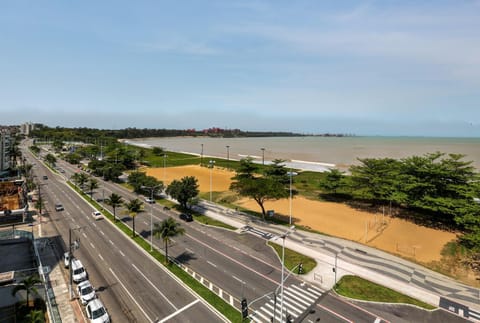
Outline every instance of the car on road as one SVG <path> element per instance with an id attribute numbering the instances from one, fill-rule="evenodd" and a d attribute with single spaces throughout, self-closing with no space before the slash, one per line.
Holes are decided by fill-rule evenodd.
<path id="1" fill-rule="evenodd" d="M 44 175 L 43 178 L 43 180 L 48 180 L 48 176 Z"/>
<path id="2" fill-rule="evenodd" d="M 90 280 L 85 280 L 77 285 L 77 290 L 79 298 L 83 305 L 85 305 L 90 301 L 96 298 L 95 290 L 89 281 Z"/>
<path id="3" fill-rule="evenodd" d="M 63 205 L 59 203 L 55 204 L 55 210 L 58 211 L 63 211 L 64 209 Z"/>
<path id="4" fill-rule="evenodd" d="M 154 204 L 155 203 L 155 199 L 149 198 L 150 197 L 145 197 L 145 201 L 150 204 Z"/>
<path id="5" fill-rule="evenodd" d="M 64 267 L 67 268 L 69 267 L 70 258 L 70 254 L 69 252 L 65 252 L 63 256 L 64 263 Z"/>
<path id="6" fill-rule="evenodd" d="M 73 259 L 71 260 L 72 272 L 72 276 L 73 280 L 75 283 L 79 283 L 87 279 L 87 273 L 83 265 L 79 259 Z"/>
<path id="7" fill-rule="evenodd" d="M 181 218 L 179 219 L 185 220 L 183 221 L 189 222 L 193 221 L 193 218 L 191 214 L 185 213 L 181 213 L 179 217 Z"/>
<path id="8" fill-rule="evenodd" d="M 87 304 L 86 309 L 87 316 L 90 321 L 90 323 L 109 323 L 110 319 L 108 314 L 102 302 L 97 298 L 92 300 Z"/>
<path id="9" fill-rule="evenodd" d="M 97 211 L 93 211 L 92 214 L 93 218 L 96 220 L 104 219 L 103 218 L 103 214 L 101 212 Z"/>

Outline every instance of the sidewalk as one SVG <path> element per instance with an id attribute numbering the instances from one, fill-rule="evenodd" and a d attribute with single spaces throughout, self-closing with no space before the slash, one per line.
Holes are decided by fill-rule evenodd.
<path id="1" fill-rule="evenodd" d="M 45 222 L 46 218 L 43 217 L 41 225 L 39 221 L 35 221 L 35 228 L 34 233 L 38 251 L 43 267 L 49 267 L 49 272 L 45 275 L 47 276 L 53 291 L 54 297 L 52 300 L 53 305 L 57 305 L 59 315 L 62 322 L 67 322 L 84 323 L 85 321 L 79 302 L 75 299 L 70 301 L 69 285 L 67 280 L 62 271 L 63 264 L 59 256 L 61 252 L 58 245 L 53 240 L 56 235 L 56 231 L 49 222 Z"/>
<path id="2" fill-rule="evenodd" d="M 436 306 L 449 301 L 465 305 L 470 312 L 480 310 L 480 290 L 460 283 L 448 277 L 427 269 L 422 266 L 373 248 L 354 242 L 296 229 L 294 233 L 290 234 L 285 241 L 286 247 L 314 258 L 318 265 L 313 271 L 301 278 L 325 289 L 331 289 L 334 285 L 343 275 L 352 274 L 365 278 Z M 281 225 L 269 224 L 247 215 L 203 200 L 200 205 L 201 211 L 211 217 L 242 230 L 269 240 L 284 233 L 288 228 Z M 449 310 L 461 312 L 465 311 L 456 307 Z M 470 313 L 475 316 L 480 313 Z"/>

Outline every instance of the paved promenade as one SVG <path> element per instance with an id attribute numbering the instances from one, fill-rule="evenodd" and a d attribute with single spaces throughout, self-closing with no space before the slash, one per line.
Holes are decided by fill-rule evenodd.
<path id="1" fill-rule="evenodd" d="M 302 278 L 325 289 L 330 289 L 343 275 L 352 274 L 365 278 L 436 306 L 442 307 L 467 318 L 480 321 L 480 290 L 466 285 L 419 265 L 370 247 L 355 242 L 304 231 L 297 230 L 285 240 L 285 247 L 315 258 L 318 264 L 313 271 Z M 288 227 L 273 224 L 269 224 L 245 214 L 204 201 L 200 205 L 203 212 L 207 215 L 242 230 L 269 240 L 284 233 Z"/>

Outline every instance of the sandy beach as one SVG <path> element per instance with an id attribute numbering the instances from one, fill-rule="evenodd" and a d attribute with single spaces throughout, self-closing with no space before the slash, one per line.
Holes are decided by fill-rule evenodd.
<path id="1" fill-rule="evenodd" d="M 445 244 L 456 239 L 455 233 L 427 228 L 401 219 L 384 216 L 380 213 L 373 213 L 357 210 L 343 204 L 310 200 L 302 197 L 295 197 L 292 201 L 292 216 L 294 223 L 311 228 L 320 232 L 358 242 L 404 257 L 414 259 L 418 262 L 428 263 L 441 260 L 441 251 Z M 173 179 L 180 179 L 185 176 L 195 176 L 198 180 L 200 192 L 210 192 L 210 173 L 212 177 L 212 192 L 223 192 L 228 191 L 233 172 L 218 168 L 211 169 L 194 165 L 180 167 L 162 168 L 149 168 L 145 169 L 148 175 L 154 176 L 168 185 Z M 266 202 L 266 209 L 274 210 L 276 214 L 289 217 L 289 199 Z M 240 206 L 259 212 L 259 206 L 252 200 L 243 198 L 236 203 Z"/>

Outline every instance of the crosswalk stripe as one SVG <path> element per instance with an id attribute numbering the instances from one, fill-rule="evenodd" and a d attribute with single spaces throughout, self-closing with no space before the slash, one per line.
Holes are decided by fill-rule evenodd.
<path id="1" fill-rule="evenodd" d="M 293 289 L 300 292 L 300 296 L 306 298 L 310 300 L 311 298 L 315 299 L 316 297 L 315 295 L 310 292 L 307 291 L 298 287 L 299 286 L 291 285 L 292 289 Z M 311 296 L 307 298 L 306 296 Z"/>
<path id="2" fill-rule="evenodd" d="M 283 303 L 284 307 L 285 308 L 292 309 L 290 310 L 300 313 L 297 316 L 303 312 L 303 311 L 298 309 L 286 300 L 288 299 L 286 298 Z M 281 302 L 277 301 L 277 307 L 278 309 L 281 305 Z M 269 303 L 265 304 L 269 306 L 273 309 L 274 306 L 271 304 Z"/>
<path id="3" fill-rule="evenodd" d="M 261 317 L 267 322 L 268 322 L 271 320 L 260 312 L 258 311 L 256 311 L 255 314 L 256 315 L 252 317 L 256 317 L 257 315 Z M 263 322 L 260 320 L 258 320 L 258 322 Z"/>
<path id="4" fill-rule="evenodd" d="M 288 289 L 283 292 L 285 293 L 291 297 L 295 299 L 296 299 L 297 302 L 301 302 L 302 303 L 306 305 L 304 306 L 307 306 L 312 303 L 313 300 L 311 299 L 306 300 L 297 293 L 299 292 L 292 290 L 288 290 Z"/>
<path id="5" fill-rule="evenodd" d="M 322 295 L 322 292 L 319 290 L 314 288 L 308 287 L 307 290 L 311 292 L 312 293 L 313 293 L 318 297 Z"/>

